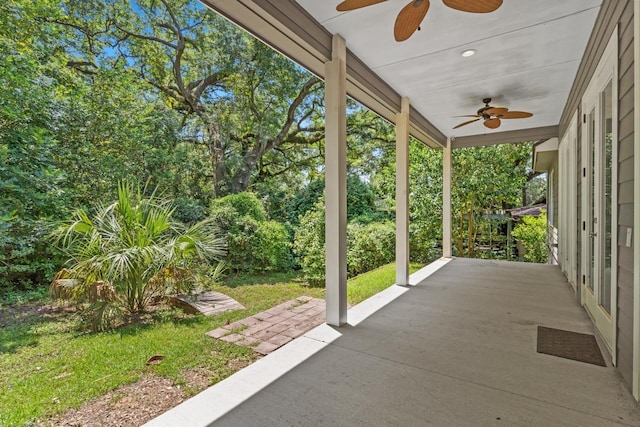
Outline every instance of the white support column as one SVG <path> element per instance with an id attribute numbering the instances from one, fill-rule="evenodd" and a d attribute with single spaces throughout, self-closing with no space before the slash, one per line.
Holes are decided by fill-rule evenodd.
<path id="1" fill-rule="evenodd" d="M 634 308 L 633 331 L 633 375 L 632 382 L 633 394 L 636 400 L 640 400 L 640 107 L 640 12 L 640 0 L 634 0 L 634 62 L 635 60 L 634 77 L 634 168 L 634 213 L 633 240 L 634 280 Z"/>
<path id="2" fill-rule="evenodd" d="M 402 98 L 401 112 L 396 115 L 396 284 L 404 286 L 409 284 L 409 121 L 410 105 L 409 98 Z"/>
<path id="3" fill-rule="evenodd" d="M 326 321 L 328 325 L 341 326 L 347 322 L 347 261 L 346 226 L 347 220 L 346 199 L 346 44 L 343 38 L 337 34 L 333 36 L 332 53 L 332 61 L 325 64 L 325 188 L 326 192 L 325 243 L 326 277 Z"/>
<path id="4" fill-rule="evenodd" d="M 451 235 L 452 215 L 451 194 L 452 172 L 452 156 L 451 139 L 448 137 L 446 146 L 443 150 L 443 215 L 442 219 L 443 229 L 443 257 L 448 258 L 452 258 L 452 239 Z"/>

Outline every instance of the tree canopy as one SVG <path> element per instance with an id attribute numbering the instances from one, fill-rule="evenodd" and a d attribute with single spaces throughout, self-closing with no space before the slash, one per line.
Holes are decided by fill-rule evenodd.
<path id="1" fill-rule="evenodd" d="M 269 228 L 265 235 L 277 235 L 288 240 L 273 253 L 292 247 L 300 218 L 313 208 L 323 192 L 324 164 L 324 82 L 193 0 L 10 0 L 0 3 L 0 275 L 0 289 L 46 283 L 64 260 L 46 238 L 53 225 L 76 209 L 109 202 L 119 182 L 132 182 L 175 201 L 175 218 L 190 225 L 208 217 L 216 199 L 250 191 L 263 206 Z M 473 256 L 473 229 L 469 240 L 469 222 L 482 211 L 519 205 L 524 184 L 533 177 L 529 168 L 528 145 L 507 145 L 493 148 L 460 150 L 454 152 L 454 207 L 458 250 Z M 348 99 L 348 125 L 349 211 L 361 226 L 393 220 L 395 208 L 395 127 L 353 101 Z M 413 253 L 427 260 L 441 237 L 441 151 L 429 149 L 414 141 L 411 146 L 411 224 Z M 289 258 L 280 265 L 297 266 Z M 275 220 L 284 228 L 268 223 Z"/>

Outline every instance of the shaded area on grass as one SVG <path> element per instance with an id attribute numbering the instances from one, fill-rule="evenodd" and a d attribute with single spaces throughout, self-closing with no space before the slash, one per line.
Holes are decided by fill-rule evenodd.
<path id="1" fill-rule="evenodd" d="M 224 286 L 227 287 L 234 288 L 238 286 L 257 285 L 269 285 L 281 283 L 290 283 L 305 284 L 304 280 L 299 272 L 292 271 L 294 272 L 278 272 L 258 274 L 254 274 L 242 273 L 229 275 L 224 281 Z"/>
<path id="2" fill-rule="evenodd" d="M 210 317 L 185 315 L 175 310 L 160 310 L 138 323 L 125 326 L 116 331 L 93 334 L 79 334 L 80 326 L 75 317 L 50 318 L 38 316 L 37 311 L 27 315 L 34 322 L 27 324 L 22 317 L 14 316 L 2 331 L 2 342 L 20 341 L 21 345 L 14 345 L 11 352 L 0 353 L 0 421 L 0 425 L 23 425 L 30 421 L 58 415 L 124 385 L 136 382 L 146 373 L 152 373 L 178 384 L 185 383 L 184 372 L 198 368 L 208 373 L 205 387 L 220 381 L 257 358 L 252 349 L 210 339 L 205 332 L 264 310 L 283 302 L 304 295 L 321 298 L 322 289 L 310 289 L 295 283 L 278 283 L 267 285 L 239 286 L 235 288 L 221 287 L 216 288 L 241 302 L 248 309 Z M 153 354 L 161 354 L 165 356 L 161 364 L 150 366 L 144 363 Z M 194 394 L 202 389 L 185 390 Z"/>

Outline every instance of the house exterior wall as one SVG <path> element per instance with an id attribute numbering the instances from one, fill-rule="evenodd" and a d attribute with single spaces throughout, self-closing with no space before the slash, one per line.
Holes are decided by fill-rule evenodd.
<path id="1" fill-rule="evenodd" d="M 581 120 L 583 116 L 580 103 L 597 65 L 604 52 L 606 44 L 617 25 L 618 31 L 618 97 L 617 101 L 618 113 L 618 171 L 616 180 L 618 195 L 617 201 L 618 215 L 615 225 L 618 234 L 617 259 L 617 314 L 615 363 L 629 388 L 632 388 L 633 376 L 634 260 L 634 248 L 626 246 L 627 229 L 634 226 L 634 30 L 633 26 L 634 10 L 634 0 L 604 2 L 598 20 L 570 95 L 560 125 L 560 136 L 567 134 L 572 115 L 577 112 Z M 582 176 L 583 172 L 582 157 L 582 126 L 577 126 L 578 136 L 576 170 L 578 175 L 575 195 L 577 199 L 578 219 L 575 225 L 578 230 L 578 241 L 576 247 L 578 254 L 578 263 L 576 283 L 581 283 L 585 267 L 580 263 L 581 257 L 583 220 L 582 215 Z"/>
<path id="2" fill-rule="evenodd" d="M 618 312 L 617 337 L 617 366 L 626 383 L 631 387 L 633 374 L 633 338 L 634 296 L 633 288 L 634 260 L 634 248 L 626 246 L 626 240 L 627 229 L 633 227 L 634 223 L 634 70 L 634 56 L 633 43 L 634 35 L 633 24 L 634 8 L 633 1 L 627 1 L 624 11 L 619 18 L 618 73 L 619 82 L 618 117 L 619 121 L 618 136 L 618 219 L 617 223 L 618 241 L 618 293 L 617 308 Z"/>

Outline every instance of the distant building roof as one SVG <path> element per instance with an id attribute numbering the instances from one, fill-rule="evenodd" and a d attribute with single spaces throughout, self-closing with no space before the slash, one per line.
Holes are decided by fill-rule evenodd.
<path id="1" fill-rule="evenodd" d="M 512 209 L 509 211 L 512 217 L 518 219 L 524 216 L 532 216 L 536 217 L 540 215 L 542 210 L 546 210 L 547 207 L 546 204 L 536 204 L 538 205 L 528 206 Z"/>

